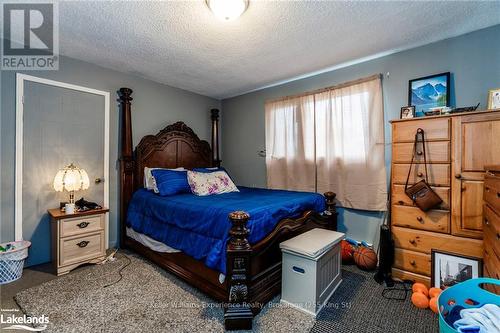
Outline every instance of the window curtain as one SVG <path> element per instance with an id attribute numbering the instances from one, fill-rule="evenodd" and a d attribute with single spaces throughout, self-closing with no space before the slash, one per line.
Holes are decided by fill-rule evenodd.
<path id="1" fill-rule="evenodd" d="M 266 103 L 266 160 L 268 187 L 275 188 L 322 192 L 334 191 L 341 206 L 358 209 L 381 211 L 386 209 L 387 188 L 382 90 L 380 75 L 372 77 L 296 97 Z"/>

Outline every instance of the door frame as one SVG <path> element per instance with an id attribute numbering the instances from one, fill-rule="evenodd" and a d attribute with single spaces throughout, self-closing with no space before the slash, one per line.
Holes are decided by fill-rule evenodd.
<path id="1" fill-rule="evenodd" d="M 104 154 L 103 158 L 104 164 L 104 206 L 109 208 L 109 146 L 110 104 L 110 92 L 98 90 L 86 87 L 48 79 L 33 76 L 25 74 L 17 73 L 16 76 L 16 128 L 15 161 L 15 240 L 22 240 L 23 235 L 22 210 L 22 200 L 23 194 L 22 190 L 23 182 L 23 137 L 24 91 L 24 85 L 25 81 L 33 82 L 51 86 L 73 90 L 92 94 L 104 97 Z M 109 246 L 109 217 L 107 212 L 105 218 L 105 228 L 106 250 Z M 57 170 L 53 170 L 55 175 Z"/>

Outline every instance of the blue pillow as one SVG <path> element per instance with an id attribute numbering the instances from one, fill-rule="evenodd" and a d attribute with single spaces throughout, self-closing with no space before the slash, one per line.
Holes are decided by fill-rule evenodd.
<path id="1" fill-rule="evenodd" d="M 156 170 L 151 170 L 152 174 L 155 179 L 156 185 L 161 196 L 167 196 L 182 193 L 191 193 L 191 189 L 187 180 L 187 171 L 175 171 L 163 169 Z"/>

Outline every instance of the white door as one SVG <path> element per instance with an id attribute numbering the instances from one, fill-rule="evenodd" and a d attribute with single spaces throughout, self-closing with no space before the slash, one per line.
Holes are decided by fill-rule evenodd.
<path id="1" fill-rule="evenodd" d="M 107 127 L 106 105 L 109 101 L 109 96 L 92 93 L 35 81 L 23 80 L 22 112 L 23 116 L 22 143 L 22 213 L 22 238 L 31 241 L 32 245 L 26 265 L 30 266 L 51 261 L 51 247 L 50 220 L 46 209 L 59 207 L 60 202 L 68 201 L 69 196 L 68 192 L 54 192 L 53 179 L 59 169 L 71 163 L 87 171 L 90 181 L 90 189 L 75 193 L 75 201 L 82 197 L 88 201 L 92 201 L 102 205 L 107 205 L 107 148 Z M 20 222 L 16 221 L 16 229 Z"/>

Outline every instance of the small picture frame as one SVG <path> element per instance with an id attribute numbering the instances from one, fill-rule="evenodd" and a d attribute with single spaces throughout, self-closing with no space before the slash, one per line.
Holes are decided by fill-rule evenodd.
<path id="1" fill-rule="evenodd" d="M 431 286 L 439 288 L 443 290 L 454 285 L 469 279 L 481 277 L 483 273 L 482 270 L 482 258 L 466 256 L 459 254 L 431 249 Z"/>
<path id="2" fill-rule="evenodd" d="M 400 119 L 410 119 L 415 117 L 415 106 L 403 106 L 405 107 L 401 107 L 400 115 Z"/>
<path id="3" fill-rule="evenodd" d="M 500 109 L 500 88 L 496 89 L 494 89 L 489 91 L 488 98 L 488 109 Z"/>

